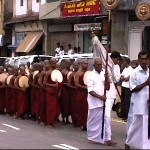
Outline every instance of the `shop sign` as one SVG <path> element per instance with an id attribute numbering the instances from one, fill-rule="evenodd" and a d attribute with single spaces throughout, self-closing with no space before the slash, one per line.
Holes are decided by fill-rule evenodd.
<path id="1" fill-rule="evenodd" d="M 101 30 L 101 23 L 89 23 L 87 24 L 75 24 L 74 27 L 74 31 L 88 31 L 92 29 L 93 30 Z"/>
<path id="2" fill-rule="evenodd" d="M 78 16 L 76 17 L 85 16 L 99 15 L 100 11 L 100 0 L 83 0 L 81 1 L 65 2 L 64 1 L 61 5 L 61 12 L 62 10 L 61 15 L 63 17 L 73 17 Z"/>

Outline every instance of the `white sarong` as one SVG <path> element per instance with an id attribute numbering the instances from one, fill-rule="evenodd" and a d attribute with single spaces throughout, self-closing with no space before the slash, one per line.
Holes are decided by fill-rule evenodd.
<path id="1" fill-rule="evenodd" d="M 104 125 L 104 137 L 105 138 L 101 139 L 102 125 L 102 119 L 103 107 L 97 107 L 99 108 L 89 109 L 88 112 L 87 127 L 87 136 L 88 140 L 89 140 L 99 143 L 104 144 L 105 140 L 106 142 L 105 137 L 105 122 Z"/>
<path id="2" fill-rule="evenodd" d="M 132 122 L 129 127 L 127 135 L 126 144 L 130 146 L 131 147 L 133 147 L 139 149 L 149 149 L 150 147 L 150 140 L 148 140 L 148 115 L 133 115 Z"/>

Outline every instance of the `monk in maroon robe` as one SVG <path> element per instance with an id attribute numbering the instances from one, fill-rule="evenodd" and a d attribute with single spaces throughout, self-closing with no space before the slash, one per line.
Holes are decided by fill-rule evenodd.
<path id="1" fill-rule="evenodd" d="M 9 85 L 10 84 L 7 84 L 8 77 L 14 74 L 14 72 L 12 68 L 8 68 L 8 76 L 5 81 L 5 104 L 6 114 L 12 115 L 11 114 L 10 110 L 11 111 L 10 109 L 11 105 L 11 89 Z"/>
<path id="2" fill-rule="evenodd" d="M 88 61 L 87 60 L 83 60 L 81 64 L 82 68 L 82 69 L 75 74 L 75 86 L 77 87 L 76 100 L 75 98 L 76 102 L 76 112 L 75 117 L 77 126 L 81 127 L 81 129 L 86 130 L 87 118 L 88 110 L 87 95 L 88 94 L 87 91 L 87 86 L 85 85 L 83 80 L 85 72 L 87 71 L 88 63 Z"/>
<path id="3" fill-rule="evenodd" d="M 70 88 L 68 88 L 67 83 L 68 83 L 68 79 L 67 78 L 68 74 L 71 70 L 70 69 L 71 64 L 70 60 L 66 60 L 65 63 L 65 69 L 62 70 L 63 79 L 61 91 L 60 105 L 63 121 L 62 119 L 63 123 L 70 124 L 69 119 L 70 114 L 71 116 L 71 107 L 70 92 Z M 66 122 L 65 120 L 66 118 Z"/>
<path id="4" fill-rule="evenodd" d="M 15 86 L 17 90 L 17 118 L 18 118 L 24 119 L 25 113 L 26 115 L 27 107 L 27 97 L 26 88 L 21 88 L 19 85 L 19 80 L 21 77 L 26 75 L 25 71 L 25 67 L 21 66 L 20 69 L 20 73 L 16 79 Z"/>
<path id="5" fill-rule="evenodd" d="M 4 87 L 4 83 L 0 82 L 0 113 L 4 113 L 4 102 L 5 96 L 4 91 L 5 93 Z M 2 66 L 0 66 L 0 74 L 4 73 L 4 67 Z"/>
<path id="6" fill-rule="evenodd" d="M 29 78 L 29 82 L 31 90 L 31 112 L 32 118 L 35 122 L 36 120 L 36 112 L 35 105 L 36 93 L 36 89 L 33 85 L 33 81 L 34 79 L 33 75 L 34 71 L 37 71 L 37 66 L 38 66 L 36 62 L 34 65 L 33 63 L 33 71 L 32 69 L 33 73 L 30 74 Z"/>
<path id="7" fill-rule="evenodd" d="M 40 94 L 40 120 L 41 124 L 42 124 L 46 125 L 46 121 L 47 123 L 46 118 L 46 88 L 44 84 L 43 85 L 44 79 L 44 78 L 46 74 L 49 70 L 50 68 L 50 64 L 49 60 L 45 60 L 44 63 L 44 67 L 45 71 L 44 69 L 40 74 L 38 82 L 40 87 L 40 92 L 39 90 Z"/>
<path id="8" fill-rule="evenodd" d="M 15 118 L 16 117 L 17 107 L 17 91 L 15 87 L 15 82 L 18 75 L 18 69 L 19 68 L 15 67 L 12 69 L 14 70 L 14 74 L 12 78 L 11 77 L 9 85 L 11 89 L 11 94 L 10 105 L 9 108 L 10 106 L 9 110 L 10 108 L 10 113 L 12 116 L 13 114 Z"/>
<path id="9" fill-rule="evenodd" d="M 40 87 L 38 82 L 39 76 L 40 78 L 40 73 L 41 73 L 43 69 L 43 65 L 39 63 L 38 65 L 37 63 L 37 69 L 39 72 L 35 75 L 32 86 L 35 88 L 35 104 L 34 102 L 35 110 L 36 120 L 37 120 L 39 124 L 40 122 L 40 108 L 41 104 L 40 101 L 41 103 L 40 99 L 40 95 L 41 97 L 40 92 Z"/>
<path id="10" fill-rule="evenodd" d="M 53 57 L 50 61 L 50 63 L 46 65 L 50 65 L 51 67 L 50 69 L 46 74 L 44 78 L 44 84 L 46 87 L 46 118 L 47 122 L 50 126 L 54 126 L 54 122 L 57 118 L 57 105 L 58 89 L 58 83 L 53 81 L 52 80 L 51 75 L 52 71 L 56 68 L 56 61 Z"/>
<path id="11" fill-rule="evenodd" d="M 76 109 L 76 95 L 77 91 L 76 90 L 77 88 L 75 86 L 75 82 L 74 77 L 76 72 L 78 71 L 79 67 L 79 62 L 77 61 L 76 60 L 73 64 L 73 72 L 70 74 L 68 82 L 68 86 L 70 89 L 71 94 L 70 92 L 71 98 L 71 113 L 72 121 L 74 125 L 75 127 L 76 125 L 76 121 L 75 117 Z"/>

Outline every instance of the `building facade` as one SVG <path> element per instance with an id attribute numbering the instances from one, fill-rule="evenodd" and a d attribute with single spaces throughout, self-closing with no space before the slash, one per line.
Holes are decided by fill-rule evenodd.
<path id="1" fill-rule="evenodd" d="M 43 29 L 43 25 L 41 21 L 39 21 L 39 0 L 13 0 L 13 17 L 5 22 L 5 26 L 12 29 L 12 42 L 9 46 L 8 44 L 8 49 L 12 52 L 12 56 L 18 55 L 35 54 L 42 54 L 43 52 L 43 40 L 44 36 Z"/>

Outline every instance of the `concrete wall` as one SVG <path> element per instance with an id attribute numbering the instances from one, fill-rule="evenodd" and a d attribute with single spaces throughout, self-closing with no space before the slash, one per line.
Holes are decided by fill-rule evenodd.
<path id="1" fill-rule="evenodd" d="M 60 11 L 61 9 L 60 8 L 61 4 L 60 6 L 61 3 L 58 1 L 59 2 L 47 3 L 40 5 L 40 9 L 39 16 L 40 19 L 47 19 L 56 18 L 60 18 L 60 13 L 61 15 Z"/>
<path id="2" fill-rule="evenodd" d="M 125 30 L 126 14 L 123 12 L 120 12 L 113 14 L 112 19 L 111 34 L 111 51 L 117 50 L 118 51 L 122 53 L 122 54 L 126 54 L 127 53 L 124 42 L 125 42 Z"/>
<path id="3" fill-rule="evenodd" d="M 27 14 L 27 0 L 24 0 L 23 2 L 23 6 L 21 6 L 21 1 L 20 0 L 16 0 L 15 5 L 15 12 L 14 16 L 18 16 Z"/>
<path id="4" fill-rule="evenodd" d="M 37 0 L 32 0 L 32 12 L 39 12 L 39 2 L 35 1 Z"/>

